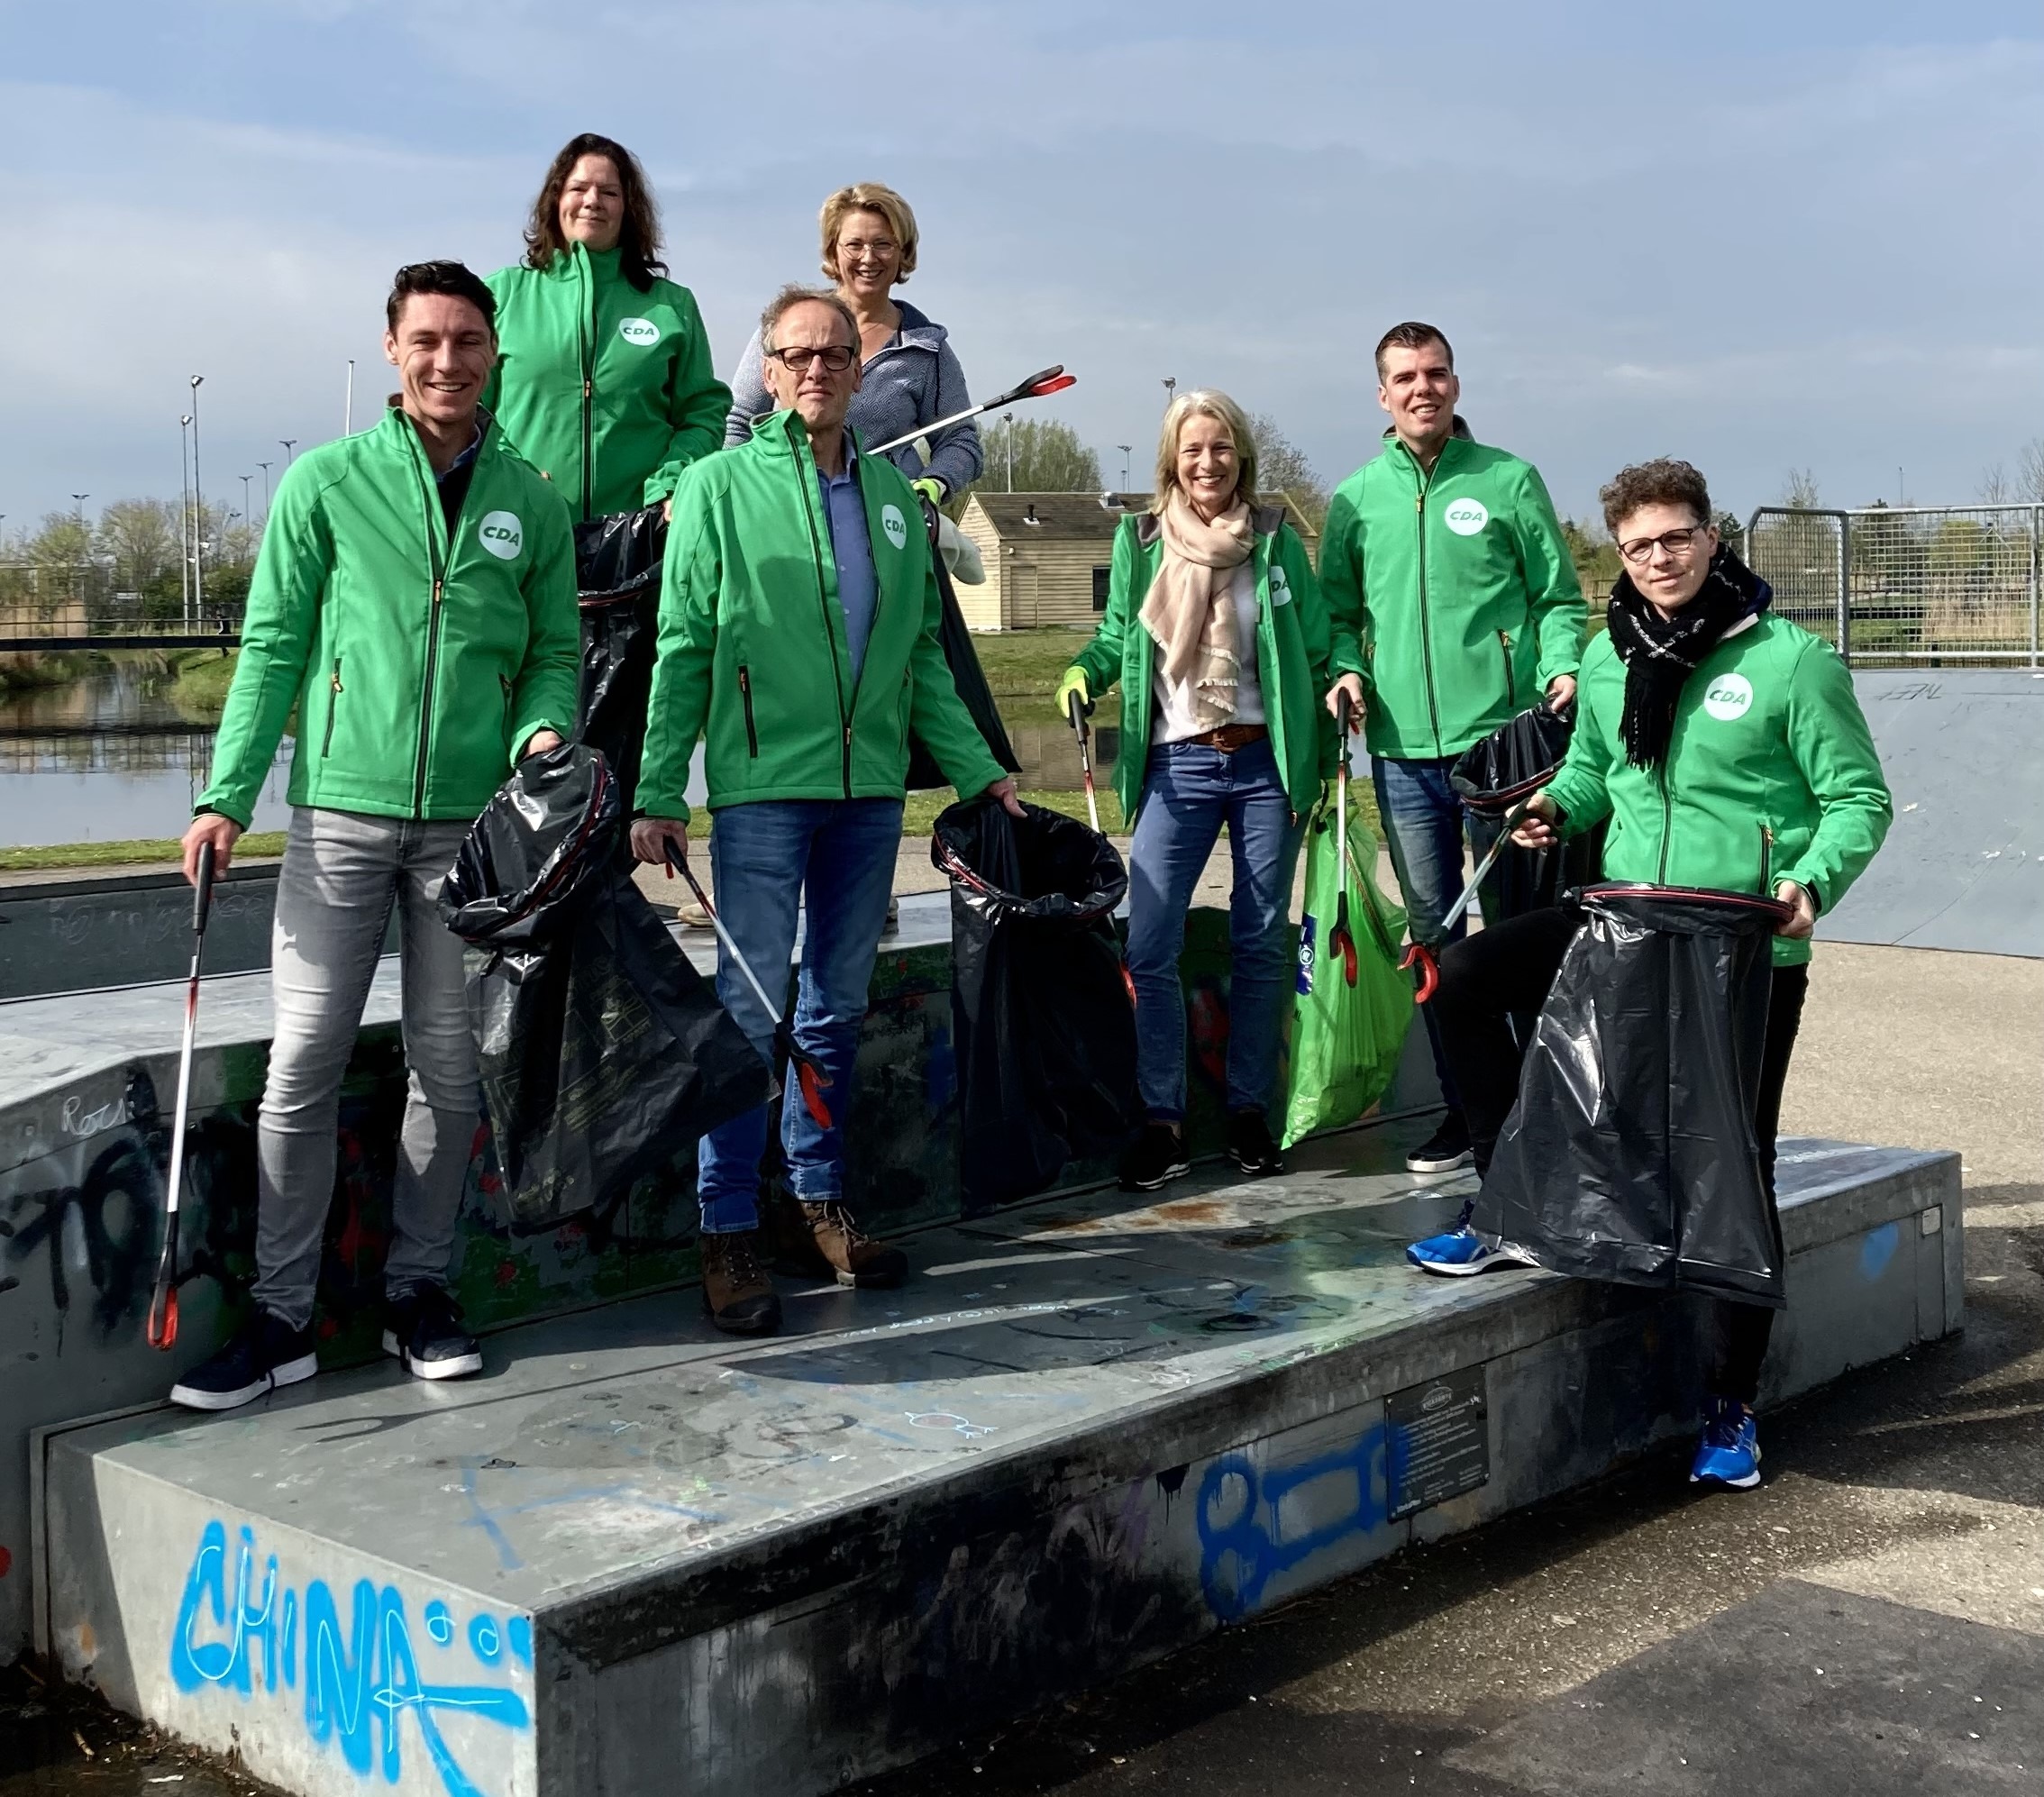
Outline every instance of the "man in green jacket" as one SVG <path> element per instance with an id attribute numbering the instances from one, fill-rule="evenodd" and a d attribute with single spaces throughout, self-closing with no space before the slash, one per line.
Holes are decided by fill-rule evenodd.
<path id="1" fill-rule="evenodd" d="M 295 707 L 297 734 L 287 797 L 293 808 L 276 902 L 272 973 L 276 1025 L 259 1119 L 257 1272 L 251 1320 L 225 1347 L 176 1384 L 174 1402 L 224 1410 L 318 1372 L 311 1323 L 324 1226 L 333 1185 L 338 1097 L 392 909 L 400 922 L 403 1033 L 410 1081 L 397 1156 L 382 1345 L 418 1378 L 444 1379 L 479 1371 L 481 1357 L 445 1287 L 453 1231 L 479 1117 L 477 1075 L 460 941 L 438 919 L 436 895 L 470 824 L 520 757 L 558 745 L 573 721 L 579 652 L 570 524 L 560 494 L 511 451 L 478 400 L 495 356 L 492 295 L 468 268 L 443 260 L 400 269 L 387 306 L 386 350 L 403 388 L 376 427 L 302 454 L 281 481 L 262 543 L 209 784 L 183 844 L 187 878 L 206 845 L 224 871 L 253 809 Z"/>
<path id="2" fill-rule="evenodd" d="M 1464 884 L 1465 836 L 1480 857 L 1492 833 L 1465 810 L 1448 778 L 1455 758 L 1540 698 L 1557 707 L 1572 700 L 1586 627 L 1586 604 L 1548 494 L 1532 464 L 1471 439 L 1455 411 L 1461 392 L 1447 339 L 1433 325 L 1409 321 L 1388 331 L 1376 349 L 1380 403 L 1392 419 L 1382 453 L 1341 484 L 1331 501 L 1320 553 L 1320 580 L 1335 632 L 1337 666 L 1346 640 L 1366 671 L 1338 682 L 1363 713 L 1378 807 L 1415 942 L 1435 950 L 1465 933 L 1441 922 Z M 1425 1016 L 1447 1111 L 1433 1137 L 1407 1158 L 1413 1172 L 1448 1173 L 1470 1163 L 1468 1131 L 1430 1008 Z M 1499 922 L 1492 892 L 1485 892 L 1485 922 Z"/>
<path id="3" fill-rule="evenodd" d="M 911 729 L 962 793 L 995 795 L 1019 816 L 1019 800 L 959 698 L 936 635 L 942 607 L 916 494 L 891 463 L 862 453 L 844 421 L 860 379 L 858 324 L 831 292 L 788 287 L 761 320 L 765 371 L 779 408 L 757 424 L 750 442 L 691 466 L 675 489 L 634 849 L 648 863 L 687 853 L 686 786 L 694 743 L 703 738 L 715 902 L 746 962 L 777 997 L 793 951 L 799 904 L 808 912 L 793 1035 L 829 1082 L 820 1092 L 828 1121 L 813 1115 L 790 1084 L 781 1115 L 789 1183 L 839 1283 L 862 1287 L 899 1283 L 906 1258 L 858 1231 L 844 1204 L 844 1129 L 856 1046 L 899 850 Z M 698 1157 L 705 1305 L 719 1328 L 764 1334 L 779 1327 L 780 1305 L 758 1256 L 757 1185 L 768 1121 L 764 1107 L 705 1136 Z M 721 943 L 718 996 L 762 1054 L 772 1054 L 773 1024 Z"/>

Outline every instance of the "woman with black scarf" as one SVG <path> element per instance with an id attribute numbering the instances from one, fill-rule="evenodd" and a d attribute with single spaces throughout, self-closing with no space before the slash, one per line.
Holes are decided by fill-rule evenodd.
<path id="1" fill-rule="evenodd" d="M 1807 987 L 1811 933 L 1820 910 L 1836 905 L 1882 844 L 1893 806 L 1848 670 L 1830 646 L 1769 610 L 1771 589 L 1718 541 L 1704 478 L 1686 461 L 1659 460 L 1624 469 L 1600 496 L 1625 567 L 1611 597 L 1608 633 L 1592 643 L 1581 666 L 1577 721 L 1566 760 L 1515 837 L 1526 848 L 1543 848 L 1611 819 L 1603 867 L 1610 880 L 1770 894 L 1790 912 L 1774 940 L 1774 976 L 1755 1119 L 1763 1177 L 1771 1198 L 1781 1098 Z M 1434 1007 L 1444 1048 L 1465 1104 L 1477 1172 L 1483 1172 L 1518 1091 L 1520 1057 L 1510 1019 L 1542 1006 L 1582 915 L 1565 905 L 1521 916 L 1482 931 L 1444 953 Z M 1744 1487 L 1759 1483 L 1758 1450 L 1751 1412 L 1775 1312 L 1761 1306 L 1718 1300 L 1718 1346 L 1693 1478 Z M 1457 1229 L 1413 1245 L 1408 1258 L 1428 1272 L 1474 1273 L 1507 1260 L 1469 1226 L 1467 1209 Z"/>

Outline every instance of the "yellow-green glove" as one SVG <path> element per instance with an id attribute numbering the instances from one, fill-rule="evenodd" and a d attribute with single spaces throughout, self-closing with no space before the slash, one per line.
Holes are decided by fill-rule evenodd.
<path id="1" fill-rule="evenodd" d="M 947 496 L 947 492 L 944 481 L 933 476 L 926 476 L 910 482 L 912 488 L 925 498 L 933 508 L 941 510 Z"/>
<path id="2" fill-rule="evenodd" d="M 1090 716 L 1094 707 L 1087 675 L 1082 668 L 1075 665 L 1067 669 L 1056 690 L 1055 706 L 1060 717 L 1069 722 L 1071 713 L 1070 701 L 1076 695 L 1082 714 Z"/>

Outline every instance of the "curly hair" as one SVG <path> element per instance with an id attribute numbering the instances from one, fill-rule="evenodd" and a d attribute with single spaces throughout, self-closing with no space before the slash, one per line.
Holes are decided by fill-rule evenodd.
<path id="1" fill-rule="evenodd" d="M 1626 467 L 1599 491 L 1606 528 L 1615 535 L 1620 522 L 1643 507 L 1656 504 L 1690 508 L 1700 524 L 1709 525 L 1713 517 L 1705 478 L 1693 465 L 1684 461 L 1663 457 Z"/>
<path id="2" fill-rule="evenodd" d="M 621 270 L 634 289 L 649 292 L 655 278 L 667 276 L 668 269 L 660 253 L 662 246 L 657 206 L 638 160 L 615 139 L 586 132 L 570 139 L 551 162 L 525 231 L 526 267 L 543 272 L 570 248 L 561 231 L 559 216 L 561 194 L 569 177 L 582 156 L 601 156 L 609 160 L 617 172 L 624 200 L 624 217 L 618 243 Z"/>

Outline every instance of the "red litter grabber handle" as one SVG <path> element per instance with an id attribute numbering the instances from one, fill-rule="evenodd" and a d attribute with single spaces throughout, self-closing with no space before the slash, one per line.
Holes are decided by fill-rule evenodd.
<path id="1" fill-rule="evenodd" d="M 1063 364 L 1052 366 L 1029 376 L 1008 390 L 982 403 L 985 409 L 992 409 L 1027 398 L 1043 397 L 1075 385 L 1076 377 L 1066 373 Z"/>
<path id="2" fill-rule="evenodd" d="M 1401 971 L 1416 971 L 1416 1003 L 1424 1005 L 1431 999 L 1438 986 L 1438 960 L 1431 950 L 1418 943 L 1410 943 L 1399 963 Z"/>
<path id="3" fill-rule="evenodd" d="M 773 1025 L 774 1044 L 795 1070 L 804 1105 L 818 1128 L 827 1130 L 834 1127 L 831 1112 L 822 1093 L 834 1083 L 819 1063 L 796 1041 L 791 1026 L 783 1017 L 726 928 L 685 858 L 685 852 L 679 854 L 671 840 L 663 851 L 669 870 L 680 873 L 710 920 L 719 940 L 751 986 Z"/>

